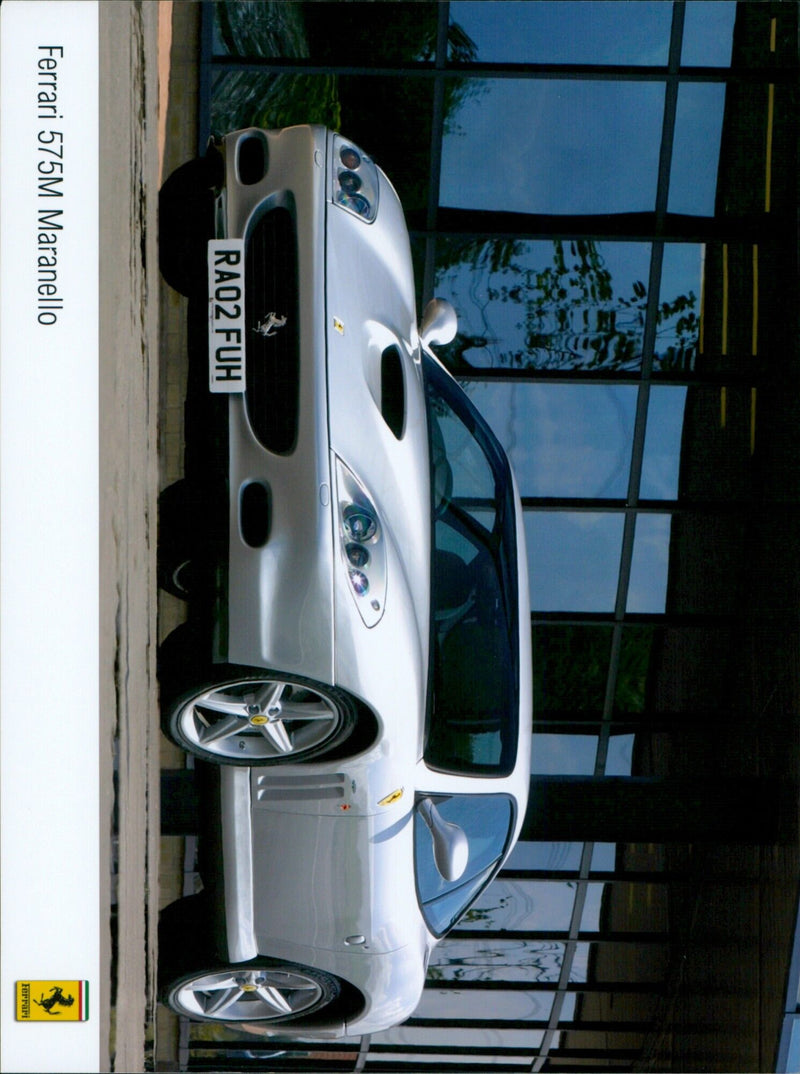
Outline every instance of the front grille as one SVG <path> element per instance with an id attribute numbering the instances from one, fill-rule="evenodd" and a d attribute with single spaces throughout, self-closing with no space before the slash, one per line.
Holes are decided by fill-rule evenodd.
<path id="1" fill-rule="evenodd" d="M 297 246 L 293 214 L 287 207 L 276 207 L 264 212 L 248 235 L 246 255 L 246 405 L 248 417 L 256 437 L 267 450 L 282 455 L 291 454 L 297 439 L 299 380 L 299 336 Z"/>

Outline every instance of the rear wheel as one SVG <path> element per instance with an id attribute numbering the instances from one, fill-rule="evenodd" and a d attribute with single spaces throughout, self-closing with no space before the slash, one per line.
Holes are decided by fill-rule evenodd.
<path id="1" fill-rule="evenodd" d="M 336 978 L 315 969 L 262 959 L 255 959 L 248 963 L 211 966 L 192 971 L 170 983 L 164 994 L 165 1003 L 177 1013 L 194 1020 L 226 1023 L 260 1021 L 286 1023 L 308 1016 L 332 1003 L 340 993 Z"/>
<path id="2" fill-rule="evenodd" d="M 194 1020 L 221 1023 L 260 1021 L 281 1024 L 307 1017 L 329 1006 L 340 996 L 343 987 L 337 978 L 323 971 L 260 956 L 244 963 L 233 963 L 223 956 L 221 942 L 214 940 L 215 932 L 220 930 L 219 907 L 216 914 L 210 893 L 203 893 L 175 901 L 162 912 L 159 927 L 159 995 L 162 1002 L 178 1014 Z"/>

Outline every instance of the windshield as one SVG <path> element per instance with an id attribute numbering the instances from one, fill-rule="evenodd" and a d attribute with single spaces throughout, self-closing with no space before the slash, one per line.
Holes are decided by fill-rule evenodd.
<path id="1" fill-rule="evenodd" d="M 445 798 L 435 798 L 436 808 L 444 821 L 458 826 L 466 833 L 470 856 L 463 874 L 456 881 L 449 881 L 442 877 L 435 865 L 432 835 L 419 812 L 415 810 L 414 823 L 415 870 L 418 899 L 426 923 L 433 934 L 439 937 L 450 929 L 493 876 L 506 847 L 514 820 L 513 801 L 505 795 L 456 795 Z"/>
<path id="2" fill-rule="evenodd" d="M 518 729 L 518 653 L 516 531 L 510 473 L 505 456 L 487 426 L 459 387 L 426 355 L 424 362 L 430 443 L 433 533 L 432 548 L 432 661 L 424 760 L 438 770 L 500 776 L 509 773 L 514 766 Z"/>

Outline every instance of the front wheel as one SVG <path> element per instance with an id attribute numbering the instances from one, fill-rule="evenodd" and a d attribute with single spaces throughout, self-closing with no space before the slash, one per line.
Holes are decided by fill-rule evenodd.
<path id="1" fill-rule="evenodd" d="M 341 691 L 311 683 L 293 676 L 238 669 L 231 667 L 223 680 L 192 691 L 174 704 L 169 715 L 169 735 L 186 750 L 213 762 L 248 765 L 265 765 L 293 762 L 318 757 L 342 743 L 352 732 L 357 718 L 353 705 Z"/>
<path id="2" fill-rule="evenodd" d="M 186 974 L 170 983 L 165 990 L 164 1001 L 175 1012 L 194 1020 L 223 1023 L 263 1021 L 285 1023 L 307 1016 L 332 1003 L 338 996 L 340 991 L 337 979 L 331 975 L 317 970 L 292 964 L 256 959 L 248 963 L 213 966 Z"/>

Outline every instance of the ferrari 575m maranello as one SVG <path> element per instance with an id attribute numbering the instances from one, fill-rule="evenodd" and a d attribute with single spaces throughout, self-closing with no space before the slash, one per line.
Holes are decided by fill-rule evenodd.
<path id="1" fill-rule="evenodd" d="M 160 998 L 190 1020 L 261 1025 L 268 1031 L 326 1037 L 375 1032 L 405 1020 L 419 1004 L 431 951 L 501 867 L 521 831 L 530 773 L 531 679 L 528 580 L 520 499 L 507 458 L 485 422 L 430 348 L 455 338 L 453 307 L 433 299 L 417 324 L 410 243 L 400 202 L 386 175 L 358 145 L 320 126 L 231 132 L 167 179 L 160 197 L 161 267 L 167 282 L 189 296 L 189 384 L 187 392 L 185 477 L 160 496 L 159 578 L 164 588 L 187 599 L 187 621 L 164 642 L 158 659 L 164 732 L 194 759 L 203 806 L 200 862 L 203 890 L 166 908 L 160 924 Z"/>

